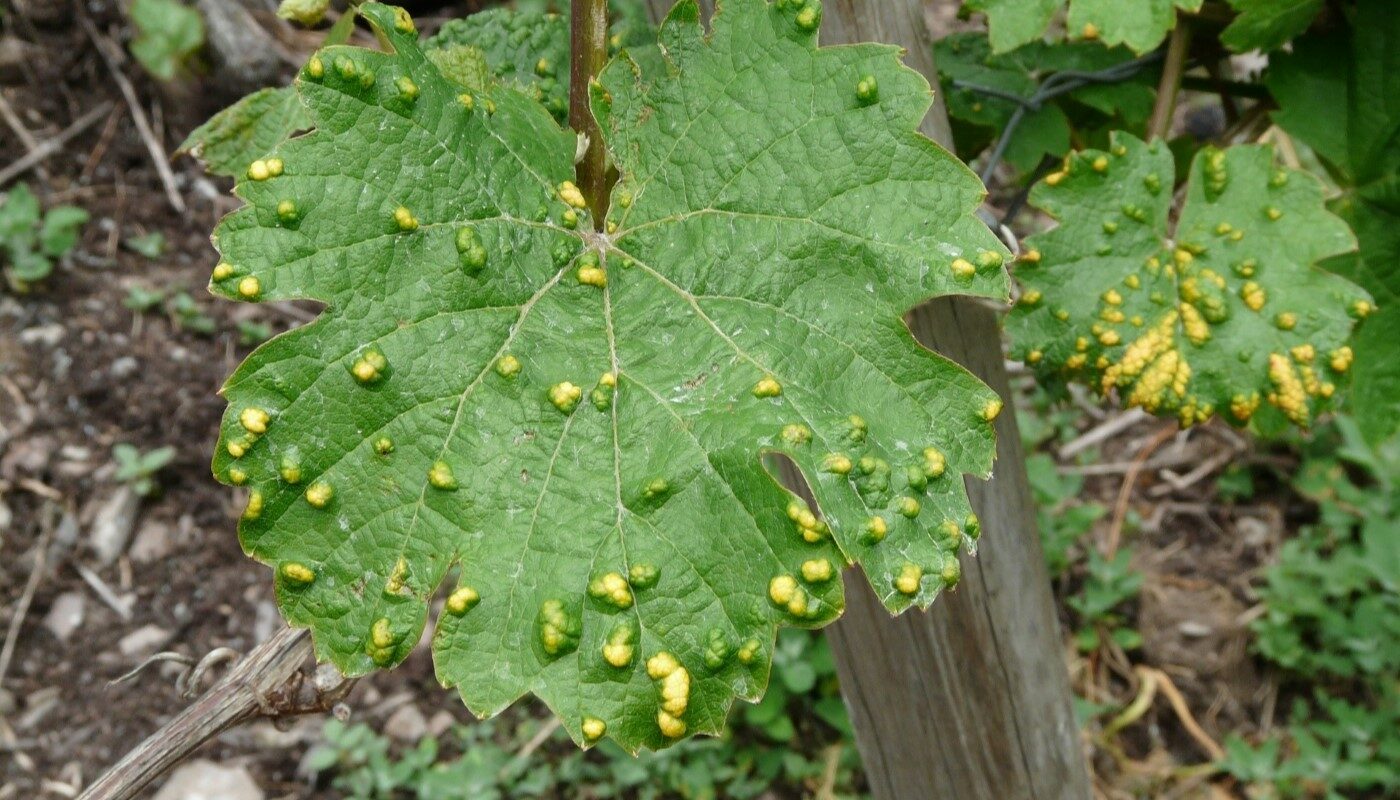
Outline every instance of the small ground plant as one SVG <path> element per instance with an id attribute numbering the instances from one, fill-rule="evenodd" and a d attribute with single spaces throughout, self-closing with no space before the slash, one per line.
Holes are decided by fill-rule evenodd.
<path id="1" fill-rule="evenodd" d="M 76 244 L 82 227 L 88 219 L 88 213 L 77 206 L 59 205 L 42 212 L 39 201 L 25 184 L 18 184 L 7 192 L 0 202 L 0 268 L 10 289 L 22 293 L 52 274 L 55 261 L 67 255 Z"/>

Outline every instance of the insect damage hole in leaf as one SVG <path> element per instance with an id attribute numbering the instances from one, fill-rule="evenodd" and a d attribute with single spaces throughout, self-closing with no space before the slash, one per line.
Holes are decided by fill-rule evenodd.
<path id="1" fill-rule="evenodd" d="M 844 606 L 837 566 L 858 561 L 890 610 L 926 606 L 961 574 L 957 556 L 979 537 L 960 476 L 990 473 L 999 398 L 966 371 L 916 344 L 901 316 L 936 294 L 1008 295 L 1003 248 L 973 214 L 984 191 L 968 168 L 916 131 L 932 100 L 927 83 L 886 45 L 817 48 L 818 2 L 730 0 L 706 36 L 694 1 L 677 4 L 659 34 L 664 51 L 616 58 L 593 87 L 593 105 L 620 178 L 601 234 L 574 184 L 575 139 L 534 99 L 507 85 L 490 86 L 467 101 L 423 52 L 407 14 L 378 3 L 360 7 L 389 52 L 337 46 L 319 51 L 296 81 L 314 129 L 281 145 L 235 190 L 248 204 L 225 219 L 214 236 L 223 257 L 210 288 L 230 300 L 318 299 L 327 308 L 316 322 L 265 343 L 230 378 L 215 475 L 251 491 L 239 533 L 247 553 L 275 568 L 279 604 L 291 623 L 312 628 L 317 654 L 352 676 L 402 661 L 422 635 L 433 595 L 455 573 L 432 640 L 437 673 L 479 715 L 495 714 L 529 691 L 544 699 L 580 744 L 608 735 L 629 750 L 663 747 L 685 734 L 718 732 L 735 697 L 757 699 L 766 685 L 776 627 L 826 625 Z M 820 507 L 812 509 L 782 488 L 762 464 L 764 453 L 783 453 L 804 471 Z"/>
<path id="2" fill-rule="evenodd" d="M 1271 150 L 1257 145 L 1203 150 L 1193 163 L 1179 220 L 1171 231 L 1173 157 L 1165 145 L 1115 133 L 1110 150 L 1075 153 L 1032 194 L 1033 202 L 1061 221 L 1057 228 L 1026 240 L 1028 249 L 1016 272 L 1024 290 L 1007 323 L 1016 354 L 1049 380 L 1075 380 L 1155 413 L 1177 415 L 1185 426 L 1219 415 L 1237 426 L 1249 422 L 1261 407 L 1303 427 L 1329 406 L 1352 357 L 1347 343 L 1354 319 L 1369 309 L 1369 295 L 1349 281 L 1315 267 L 1319 261 L 1356 247 L 1347 225 L 1325 210 L 1320 182 L 1304 173 L 1275 166 Z"/>

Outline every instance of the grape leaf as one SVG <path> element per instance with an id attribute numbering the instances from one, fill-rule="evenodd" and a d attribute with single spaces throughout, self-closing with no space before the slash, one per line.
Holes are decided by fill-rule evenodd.
<path id="1" fill-rule="evenodd" d="M 1352 324 L 1349 314 L 1363 314 L 1368 295 L 1353 283 L 1313 267 L 1320 260 L 1354 248 L 1354 239 L 1344 223 L 1325 210 L 1320 182 L 1305 173 L 1274 167 L 1271 151 L 1258 145 L 1204 150 L 1194 159 L 1179 220 L 1171 231 L 1173 157 L 1161 140 L 1148 143 L 1117 133 L 1111 151 L 1078 152 L 1032 193 L 1032 201 L 1061 221 L 1056 229 L 1030 238 L 1016 275 L 1025 288 L 1007 323 L 1018 355 L 1049 379 L 1074 379 L 1155 413 L 1174 413 L 1189 425 L 1218 414 L 1236 425 L 1249 421 L 1262 406 L 1303 427 L 1328 404 L 1352 356 L 1345 346 Z"/>
<path id="2" fill-rule="evenodd" d="M 1392 5 L 1378 0 L 1359 2 L 1351 28 L 1331 34 L 1305 37 L 1295 42 L 1292 53 L 1272 55 L 1267 82 L 1280 107 L 1273 117 L 1281 127 L 1313 148 L 1328 164 L 1344 191 L 1330 203 L 1332 209 L 1352 226 L 1359 243 L 1358 251 L 1329 261 L 1324 266 L 1357 282 L 1372 294 L 1381 308 L 1360 327 L 1355 344 L 1356 362 L 1350 407 L 1367 436 L 1378 442 L 1400 429 L 1400 366 L 1393 353 L 1393 332 L 1400 324 L 1400 82 L 1395 65 L 1400 64 L 1400 20 Z"/>
<path id="3" fill-rule="evenodd" d="M 178 148 L 176 153 L 189 153 L 200 159 L 209 172 L 230 177 L 242 175 L 253 161 L 264 155 L 293 134 L 310 127 L 310 119 L 295 89 L 291 87 L 259 89 L 219 112 L 192 132 Z"/>
<path id="4" fill-rule="evenodd" d="M 468 46 L 480 49 L 492 73 L 509 84 L 532 94 L 543 103 L 558 120 L 565 121 L 568 113 L 568 75 L 570 52 L 568 20 L 559 14 L 536 11 L 515 11 L 498 7 L 446 22 L 437 34 L 424 42 L 423 49 L 430 53 L 454 47 Z"/>
<path id="5" fill-rule="evenodd" d="M 1323 0 L 1229 0 L 1231 5 L 1239 14 L 1221 34 L 1221 41 L 1235 52 L 1245 52 L 1253 50 L 1270 51 L 1278 48 L 1306 30 L 1323 6 Z"/>
<path id="6" fill-rule="evenodd" d="M 1064 0 L 968 0 L 964 4 L 968 10 L 984 13 L 987 17 L 990 41 L 993 50 L 998 53 L 1012 50 L 1043 35 L 1058 10 L 1064 6 Z"/>
<path id="7" fill-rule="evenodd" d="M 1074 37 L 1089 40 L 1099 40 L 1111 46 L 1123 44 L 1140 53 L 1157 47 L 1174 25 L 1176 10 L 1197 11 L 1204 0 L 1033 0 L 968 0 L 966 8 L 987 13 L 990 37 L 995 52 L 1004 52 L 1041 37 L 1057 11 L 1068 3 L 1067 27 Z"/>
<path id="8" fill-rule="evenodd" d="M 457 573 L 432 639 L 437 672 L 477 714 L 494 714 L 528 691 L 544 698 L 578 742 L 610 736 L 628 749 L 663 747 L 685 733 L 718 732 L 735 695 L 755 700 L 766 686 L 776 626 L 821 626 L 842 610 L 841 565 L 858 560 L 888 608 L 924 607 L 959 577 L 958 553 L 980 534 L 959 476 L 990 473 L 999 398 L 964 370 L 917 345 L 901 315 L 934 294 L 1007 295 L 1002 246 L 973 215 L 984 191 L 964 165 L 916 132 L 931 100 L 928 84 L 885 45 L 817 49 L 818 3 L 729 0 L 704 37 L 693 0 L 674 8 L 646 74 L 624 54 L 600 77 L 593 103 L 621 177 L 601 234 L 571 181 L 576 141 L 534 100 L 505 85 L 470 95 L 443 78 L 418 44 L 403 10 L 367 3 L 361 10 L 392 52 L 328 47 L 311 59 L 296 83 L 316 125 L 311 133 L 284 143 L 235 188 L 247 204 L 218 226 L 214 293 L 250 301 L 310 298 L 327 304 L 319 320 L 264 344 L 231 376 L 214 474 L 250 491 L 239 534 L 247 553 L 275 568 L 278 602 L 291 623 L 312 628 L 317 654 L 352 676 L 401 661 L 419 640 L 438 586 Z M 790 456 L 810 482 L 820 509 L 808 509 L 763 468 L 765 453 Z"/>

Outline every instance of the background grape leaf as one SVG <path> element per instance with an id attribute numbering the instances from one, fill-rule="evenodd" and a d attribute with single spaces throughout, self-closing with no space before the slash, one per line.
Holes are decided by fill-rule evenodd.
<path id="1" fill-rule="evenodd" d="M 266 154 L 284 140 L 310 126 L 310 118 L 294 87 L 264 88 L 246 96 L 218 113 L 193 131 L 179 147 L 176 153 L 189 153 L 200 159 L 209 172 L 230 177 L 242 175 L 253 161 Z"/>
<path id="2" fill-rule="evenodd" d="M 1048 77 L 1062 71 L 1095 72 L 1131 61 L 1135 56 L 1125 48 L 1107 48 L 1095 42 L 1030 43 L 1004 53 L 994 53 L 986 35 L 974 31 L 948 35 L 935 43 L 935 57 L 960 151 L 968 160 L 993 142 L 1009 122 L 1018 103 L 992 92 L 1004 93 L 1029 100 Z M 1060 156 L 1070 149 L 1071 128 L 1083 137 L 1106 142 L 1107 129 L 1142 129 L 1154 105 L 1156 77 L 1153 69 L 1145 69 L 1135 77 L 1119 82 L 1086 85 L 1025 114 L 1003 157 L 1024 174 L 1034 169 L 1045 155 Z"/>
<path id="3" fill-rule="evenodd" d="M 1194 160 L 1179 221 L 1171 230 L 1173 158 L 1166 145 L 1117 134 L 1111 150 L 1078 152 L 1034 191 L 1031 200 L 1061 221 L 1057 228 L 1027 240 L 1028 253 L 1016 270 L 1025 290 L 1007 322 L 1016 353 L 1049 379 L 1074 379 L 1157 413 L 1175 413 L 1188 425 L 1217 413 L 1237 425 L 1250 420 L 1257 410 L 1275 410 L 1303 426 L 1328 404 L 1352 356 L 1344 347 L 1353 324 L 1349 315 L 1363 313 L 1370 299 L 1358 286 L 1312 266 L 1320 260 L 1355 247 L 1345 223 L 1324 210 L 1321 183 L 1305 173 L 1276 168 L 1268 148 L 1252 146 L 1203 150 Z"/>
<path id="4" fill-rule="evenodd" d="M 1221 34 L 1221 41 L 1235 52 L 1245 52 L 1255 50 L 1270 51 L 1278 48 L 1306 30 L 1323 6 L 1323 0 L 1229 0 L 1231 5 L 1239 14 Z"/>
<path id="5" fill-rule="evenodd" d="M 1343 190 L 1329 205 L 1355 230 L 1359 245 L 1357 252 L 1332 259 L 1323 266 L 1356 281 L 1373 295 L 1380 310 L 1363 324 L 1357 334 L 1354 384 L 1350 406 L 1364 432 L 1378 442 L 1400 430 L 1400 363 L 1394 356 L 1394 333 L 1400 326 L 1400 18 L 1393 5 L 1377 0 L 1358 2 L 1351 26 L 1341 31 L 1298 39 L 1291 53 L 1273 55 L 1267 83 L 1279 106 L 1273 118 L 1284 129 L 1307 144 L 1327 163 Z"/>
<path id="6" fill-rule="evenodd" d="M 931 99 L 928 84 L 885 45 L 816 49 L 819 4 L 730 0 L 704 38 L 693 1 L 678 5 L 660 36 L 667 58 L 649 58 L 645 76 L 625 57 L 607 69 L 593 101 L 621 176 L 604 233 L 596 233 L 572 180 L 575 142 L 537 102 L 504 85 L 471 95 L 442 77 L 418 45 L 406 13 L 373 3 L 362 8 L 392 53 L 333 46 L 315 55 L 296 83 L 316 126 L 254 165 L 235 191 L 248 203 L 219 226 L 213 292 L 239 300 L 319 299 L 327 305 L 318 321 L 262 345 L 230 378 L 215 475 L 250 492 L 239 535 L 251 556 L 276 567 L 278 603 L 292 623 L 312 628 L 317 654 L 353 675 L 403 660 L 427 624 L 430 600 L 451 571 L 459 574 L 433 634 L 437 673 L 477 714 L 494 714 L 528 691 L 543 697 L 578 742 L 609 735 L 627 748 L 660 747 L 689 732 L 719 732 L 732 699 L 762 694 L 777 625 L 821 626 L 842 609 L 841 566 L 857 559 L 890 609 L 924 606 L 959 577 L 958 553 L 980 534 L 959 476 L 990 473 L 998 398 L 964 370 L 917 345 L 901 315 L 926 297 L 953 292 L 1005 298 L 1004 249 L 973 215 L 983 188 L 962 164 L 916 132 Z M 762 467 L 766 453 L 788 454 L 806 473 L 821 509 L 806 509 Z"/>
<path id="7" fill-rule="evenodd" d="M 1177 9 L 1197 11 L 1204 0 L 1040 0 L 966 0 L 967 9 L 986 13 L 992 46 L 996 52 L 1005 52 L 1042 36 L 1057 11 L 1068 3 L 1067 28 L 1074 38 L 1101 40 L 1110 46 L 1124 44 L 1139 53 L 1152 49 L 1162 42 L 1175 23 Z"/>

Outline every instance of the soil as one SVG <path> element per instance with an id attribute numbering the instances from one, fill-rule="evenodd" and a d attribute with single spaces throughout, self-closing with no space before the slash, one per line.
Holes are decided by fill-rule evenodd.
<path id="1" fill-rule="evenodd" d="M 245 652 L 279 627 L 266 568 L 244 557 L 234 535 L 237 499 L 212 479 L 208 466 L 223 405 L 218 386 L 250 349 L 239 337 L 239 322 L 260 322 L 279 332 L 310 319 L 315 309 L 291 304 L 246 306 L 215 301 L 203 290 L 216 257 L 207 237 L 218 219 L 234 207 L 226 181 L 210 179 L 188 158 L 174 162 L 175 185 L 189 210 L 173 210 L 128 106 L 75 13 L 53 13 L 31 0 L 4 17 L 6 49 L 21 41 L 22 58 L 0 60 L 0 93 L 35 140 L 43 142 L 104 101 L 114 110 L 24 177 L 46 206 L 72 202 L 92 213 L 80 246 L 42 287 L 27 295 L 0 294 L 0 631 L 11 630 L 27 597 L 11 661 L 0 682 L 0 797 L 69 796 L 188 703 L 175 687 L 176 663 L 158 663 L 119 685 L 110 683 L 160 648 L 197 659 L 219 647 Z M 1152 458 L 1169 462 L 1144 471 L 1130 504 L 1144 520 L 1140 535 L 1124 541 L 1147 576 L 1140 606 L 1130 614 L 1145 642 L 1133 660 L 1168 674 L 1206 736 L 1218 743 L 1226 731 L 1245 732 L 1270 725 L 1278 687 L 1246 651 L 1245 627 L 1254 604 L 1250 581 L 1295 523 L 1299 510 L 1272 503 L 1238 508 L 1216 501 L 1210 476 L 1175 489 L 1163 470 L 1185 474 L 1220 455 L 1265 458 L 1229 432 L 1210 428 L 1166 439 Z M 1156 702 L 1145 719 L 1118 737 L 1119 750 L 1088 741 L 1101 790 L 1113 797 L 1152 795 L 1180 765 L 1202 763 L 1208 756 L 1168 703 Z M 314 718 L 280 729 L 266 722 L 227 735 L 201 752 L 202 758 L 247 765 L 269 796 L 331 796 L 309 788 L 296 766 L 321 727 Z M 159 493 L 141 501 L 126 554 L 104 566 L 89 543 L 104 502 L 119 490 L 110 449 L 123 441 L 145 450 L 171 445 L 176 459 L 159 474 Z M 154 84 L 129 62 L 124 67 L 167 154 L 194 127 L 238 95 L 215 71 L 167 87 Z M 378 726 L 398 707 L 413 699 L 467 721 L 460 703 L 445 702 L 422 650 L 401 668 L 360 682 L 347 704 Z M 1122 652 L 1081 657 L 1066 648 L 1080 693 L 1118 708 L 1130 701 L 1141 680 Z M 188 293 L 215 323 L 212 335 L 196 333 L 158 310 L 140 315 L 121 304 L 131 287 Z M 1131 463 L 1164 423 L 1144 422 L 1113 436 L 1102 448 L 1101 464 Z M 82 619 L 64 640 L 44 622 L 62 597 L 82 597 Z M 113 1 L 81 3 L 95 28 L 119 40 L 128 34 Z M 1124 476 L 1121 471 L 1088 479 L 1084 493 L 1112 508 Z M 154 232 L 165 235 L 166 252 L 152 260 L 123 246 L 126 239 Z M 0 166 L 17 161 L 28 149 L 12 128 L 0 127 Z M 1175 783 L 1179 796 L 1206 796 L 1225 788 Z M 1056 589 L 1062 598 L 1075 587 L 1072 578 Z M 1110 524 L 1106 519 L 1093 534 L 1102 541 Z M 302 40 L 289 35 L 283 45 L 295 50 Z M 144 647 L 128 636 L 149 635 Z M 1099 423 L 1085 413 L 1083 427 Z"/>

